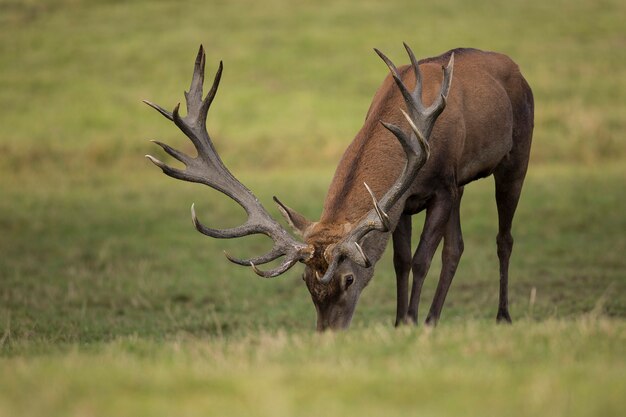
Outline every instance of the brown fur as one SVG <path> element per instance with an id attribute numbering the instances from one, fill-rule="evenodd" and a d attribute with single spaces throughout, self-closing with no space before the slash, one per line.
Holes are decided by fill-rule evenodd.
<path id="1" fill-rule="evenodd" d="M 453 254 L 451 273 L 442 270 L 443 290 L 431 312 L 433 321 L 438 320 L 441 306 L 462 251 L 460 228 L 444 233 L 448 217 L 452 219 L 455 203 L 457 212 L 463 185 L 501 170 L 500 184 L 508 177 L 521 183 L 526 172 L 533 126 L 533 104 L 532 93 L 515 63 L 505 55 L 473 49 L 456 49 L 436 57 L 420 60 L 423 87 L 422 102 L 427 106 L 434 101 L 442 81 L 441 67 L 448 62 L 451 53 L 455 53 L 454 74 L 446 108 L 438 118 L 430 137 L 431 156 L 419 173 L 410 189 L 391 215 L 394 229 L 403 214 L 409 215 L 433 206 L 433 213 L 440 211 L 445 218 L 432 226 L 434 237 L 422 244 L 413 258 L 414 284 L 410 306 L 416 311 L 407 311 L 399 283 L 398 321 L 415 321 L 421 281 L 427 270 L 434 250 L 443 236 Z M 324 248 L 339 241 L 345 233 L 346 225 L 354 224 L 372 209 L 372 201 L 362 183 L 367 182 L 378 198 L 384 195 L 401 172 L 405 159 L 404 152 L 395 137 L 381 125 L 380 121 L 391 122 L 409 131 L 408 123 L 402 118 L 399 108 L 406 108 L 403 99 L 392 78 L 388 76 L 375 94 L 364 124 L 341 158 L 328 192 L 320 221 L 312 225 L 305 235 L 307 243 L 314 245 L 317 250 L 305 273 L 307 284 L 318 307 L 318 322 L 326 320 L 329 327 L 344 327 L 347 320 L 334 322 L 321 316 L 319 305 L 337 297 L 338 286 L 317 283 L 310 269 L 323 273 L 328 265 L 323 258 Z M 365 249 L 376 260 L 381 256 L 389 234 L 378 234 Z M 415 84 L 415 76 L 408 65 L 398 69 L 404 82 L 411 91 Z M 512 192 L 510 199 L 514 210 L 520 192 Z M 501 228 L 501 236 L 509 235 L 510 221 Z M 415 263 L 418 258 L 426 264 L 424 272 Z M 510 251 L 504 250 L 507 268 Z M 506 309 L 506 300 L 501 300 L 501 308 Z M 501 314 L 508 317 L 507 310 Z M 458 238 L 460 245 L 453 243 Z"/>
<path id="2" fill-rule="evenodd" d="M 501 139 L 495 143 L 491 140 L 493 130 L 506 130 L 505 124 L 512 125 L 512 116 L 510 111 L 502 117 L 502 108 L 511 109 L 511 103 L 505 100 L 521 95 L 515 91 L 521 87 L 519 68 L 505 55 L 473 49 L 455 49 L 437 57 L 421 60 L 420 64 L 423 80 L 423 101 L 426 106 L 432 102 L 442 80 L 441 67 L 448 62 L 451 52 L 455 53 L 454 76 L 447 107 L 439 118 L 429 141 L 432 150 L 431 159 L 419 174 L 422 183 L 427 178 L 442 175 L 456 175 L 458 186 L 493 172 L 495 166 L 511 148 L 512 144 Z M 398 110 L 405 107 L 402 97 L 389 75 L 375 94 L 365 123 L 345 152 L 337 168 L 326 198 L 320 222 L 327 223 L 355 222 L 372 209 L 371 200 L 363 185 L 366 181 L 378 197 L 383 195 L 399 175 L 404 163 L 404 154 L 396 138 L 380 125 L 380 121 L 395 123 L 408 130 L 408 126 Z M 415 86 L 415 80 L 409 66 L 399 67 L 400 73 L 409 90 Z M 497 97 L 497 101 L 489 101 L 491 90 L 501 88 L 503 94 Z M 440 173 L 442 162 L 451 172 Z"/>

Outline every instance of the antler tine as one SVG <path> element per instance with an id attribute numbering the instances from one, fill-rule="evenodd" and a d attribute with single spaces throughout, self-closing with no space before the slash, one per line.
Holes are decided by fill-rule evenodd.
<path id="1" fill-rule="evenodd" d="M 366 182 L 364 182 L 364 186 L 365 186 L 372 199 L 375 210 L 384 228 L 382 231 L 386 232 L 390 230 L 390 221 L 388 215 L 383 211 L 378 202 L 373 192 Z"/>
<path id="2" fill-rule="evenodd" d="M 422 79 L 418 61 L 410 47 L 404 42 L 402 42 L 409 56 L 416 80 L 415 88 L 412 95 L 413 100 L 412 104 L 416 105 L 419 111 L 423 111 L 424 109 L 421 101 L 422 91 Z"/>
<path id="3" fill-rule="evenodd" d="M 223 63 L 221 60 L 213 84 L 203 101 L 203 105 L 202 107 L 205 114 L 210 107 L 216 95 L 219 84 L 220 83 L 223 70 Z M 204 120 L 206 121 L 206 117 Z"/>
<path id="4" fill-rule="evenodd" d="M 166 144 L 156 140 L 152 140 L 150 141 L 158 145 L 162 148 L 163 148 L 165 152 L 179 161 L 187 165 L 191 163 L 191 158 L 187 155 L 173 148 Z"/>
<path id="5" fill-rule="evenodd" d="M 175 168 L 170 167 L 161 161 L 154 157 L 150 155 L 145 155 L 145 157 L 151 161 L 151 162 L 157 166 L 167 175 L 174 178 L 179 179 L 185 179 L 187 176 L 185 172 Z"/>
<path id="6" fill-rule="evenodd" d="M 231 256 L 228 252 L 224 251 L 226 258 L 233 263 L 243 266 L 251 266 L 251 264 L 257 265 L 261 265 L 272 261 L 284 255 L 278 249 L 274 249 L 268 253 L 262 256 L 246 259 L 241 259 Z"/>
<path id="7" fill-rule="evenodd" d="M 368 268 L 371 266 L 371 262 L 360 245 L 356 242 L 353 242 L 354 246 L 354 248 L 357 252 L 360 258 L 356 258 L 353 254 L 351 257 L 353 259 L 360 259 L 360 263 L 358 260 L 357 263 L 366 268 Z"/>
<path id="8" fill-rule="evenodd" d="M 331 262 L 328 266 L 323 276 L 321 277 L 318 276 L 318 280 L 322 283 L 326 284 L 330 282 L 336 271 L 340 260 L 343 258 L 343 254 L 338 253 L 338 254 L 334 256 Z"/>
<path id="9" fill-rule="evenodd" d="M 382 52 L 378 49 L 374 47 L 374 50 L 377 54 L 385 63 L 388 67 L 393 75 L 398 76 L 398 73 L 397 68 L 393 62 Z"/>
<path id="10" fill-rule="evenodd" d="M 402 109 L 399 109 L 407 121 L 417 139 L 417 143 L 418 143 L 421 149 L 421 154 L 425 157 L 426 161 L 430 156 L 430 147 L 428 143 L 416 126 L 410 116 Z M 396 135 L 401 141 L 402 143 L 406 143 L 406 146 L 410 146 L 410 142 L 406 141 L 406 139 L 400 139 L 397 134 Z"/>
<path id="11" fill-rule="evenodd" d="M 379 56 L 386 64 L 389 68 L 391 72 L 393 78 L 400 91 L 404 98 L 407 103 L 414 101 L 413 97 L 406 86 L 401 79 L 396 67 L 390 59 L 378 49 L 374 48 L 375 51 Z"/>
<path id="12" fill-rule="evenodd" d="M 203 45 L 200 45 L 194 66 L 194 70 L 190 86 L 189 91 L 184 93 L 187 105 L 188 113 L 194 113 L 198 114 L 201 113 L 199 108 L 194 108 L 202 103 L 202 95 L 204 79 L 206 54 L 205 56 Z M 221 65 L 218 72 L 221 73 Z M 201 121 L 204 118 L 200 118 Z"/>
<path id="13" fill-rule="evenodd" d="M 193 204 L 191 208 L 192 219 L 196 229 L 203 234 L 216 238 L 235 238 L 253 234 L 265 234 L 274 241 L 273 249 L 268 254 L 247 260 L 241 260 L 227 255 L 228 259 L 238 264 L 251 266 L 259 275 L 266 277 L 279 276 L 297 262 L 307 260 L 312 252 L 311 247 L 296 240 L 277 222 L 271 217 L 252 192 L 236 179 L 224 164 L 215 149 L 206 129 L 206 118 L 219 86 L 223 69 L 223 62 L 219 64 L 213 83 L 207 95 L 203 99 L 203 87 L 206 56 L 202 44 L 197 54 L 189 90 L 185 95 L 188 115 L 181 117 L 178 104 L 171 113 L 148 101 L 144 102 L 175 123 L 178 128 L 191 140 L 197 152 L 197 157 L 193 158 L 163 143 L 156 141 L 168 154 L 185 164 L 185 171 L 170 167 L 152 156 L 146 155 L 150 160 L 162 169 L 165 174 L 178 179 L 205 184 L 233 199 L 246 211 L 247 219 L 243 225 L 228 229 L 214 229 L 204 226 L 197 218 Z M 285 256 L 285 261 L 279 266 L 269 271 L 259 271 L 254 264 L 263 264 L 276 259 L 281 256 Z"/>
<path id="14" fill-rule="evenodd" d="M 447 66 L 442 66 L 443 78 L 438 97 L 435 100 L 425 111 L 432 128 L 432 126 L 437 118 L 443 111 L 447 103 L 447 99 L 451 85 L 453 72 L 454 60 L 454 52 L 452 52 L 449 59 Z"/>
<path id="15" fill-rule="evenodd" d="M 255 264 L 251 262 L 250 265 L 255 273 L 260 276 L 264 278 L 273 278 L 278 276 L 284 273 L 298 262 L 298 259 L 287 258 L 282 264 L 275 268 L 267 271 L 264 271 L 257 268 Z"/>
<path id="16" fill-rule="evenodd" d="M 158 105 L 147 100 L 143 100 L 141 101 L 156 110 L 166 118 L 171 121 L 173 121 L 173 117 L 172 113 L 164 109 Z"/>
<path id="17" fill-rule="evenodd" d="M 195 202 L 191 207 L 191 211 L 192 221 L 197 231 L 207 236 L 220 239 L 236 238 L 246 236 L 256 232 L 257 234 L 262 232 L 255 229 L 247 222 L 240 226 L 228 229 L 215 229 L 207 227 L 198 220 L 195 210 Z"/>
<path id="18" fill-rule="evenodd" d="M 350 240 L 351 244 L 349 246 L 345 241 L 336 246 L 334 251 L 333 257 L 323 276 L 317 279 L 322 283 L 329 283 L 334 275 L 341 260 L 348 257 L 359 265 L 365 268 L 369 268 L 372 264 L 371 262 L 360 245 L 355 241 Z"/>
<path id="19" fill-rule="evenodd" d="M 447 98 L 451 85 L 454 67 L 454 62 L 455 56 L 454 52 L 452 52 L 448 63 L 446 67 L 442 69 L 444 73 L 444 80 L 442 84 L 441 95 Z"/>

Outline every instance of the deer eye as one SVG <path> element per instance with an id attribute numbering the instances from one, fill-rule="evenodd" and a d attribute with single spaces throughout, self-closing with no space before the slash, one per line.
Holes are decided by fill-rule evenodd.
<path id="1" fill-rule="evenodd" d="M 344 289 L 346 289 L 351 285 L 352 285 L 354 281 L 354 277 L 352 274 L 348 274 L 344 276 Z"/>

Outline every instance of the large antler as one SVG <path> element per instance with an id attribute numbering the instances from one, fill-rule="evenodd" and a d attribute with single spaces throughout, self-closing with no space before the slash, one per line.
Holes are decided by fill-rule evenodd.
<path id="1" fill-rule="evenodd" d="M 330 250 L 330 264 L 320 281 L 329 282 L 341 260 L 347 257 L 363 267 L 370 267 L 371 263 L 362 249 L 359 243 L 368 233 L 374 230 L 385 232 L 390 231 L 390 222 L 387 214 L 409 188 L 419 170 L 426 162 L 429 156 L 430 150 L 427 140 L 431 133 L 436 120 L 446 106 L 446 101 L 450 88 L 452 77 L 454 61 L 454 53 L 450 58 L 447 67 L 442 67 L 443 73 L 443 79 L 439 95 L 431 105 L 426 108 L 421 101 L 422 83 L 418 62 L 409 46 L 405 42 L 404 46 L 410 58 L 416 81 L 415 89 L 411 93 L 400 77 L 396 67 L 381 51 L 374 49 L 387 65 L 404 99 L 408 112 L 400 109 L 410 126 L 412 132 L 408 136 L 398 126 L 380 121 L 399 141 L 405 152 L 407 160 L 404 169 L 396 181 L 382 198 L 378 201 L 368 185 L 364 184 L 372 198 L 374 207 L 347 235 Z"/>
<path id="2" fill-rule="evenodd" d="M 208 236 L 216 238 L 234 238 L 260 233 L 269 236 L 274 242 L 273 249 L 265 255 L 245 260 L 234 258 L 225 253 L 229 260 L 240 265 L 251 266 L 257 274 L 263 277 L 275 277 L 285 272 L 299 261 L 305 261 L 311 257 L 313 251 L 309 246 L 298 241 L 289 235 L 285 229 L 270 216 L 252 192 L 236 179 L 222 162 L 213 145 L 206 128 L 207 114 L 218 88 L 223 68 L 221 61 L 212 86 L 204 100 L 203 93 L 205 58 L 204 50 L 201 45 L 195 63 L 194 71 L 189 92 L 185 92 L 187 114 L 184 118 L 179 115 L 180 103 L 170 112 L 147 100 L 143 101 L 174 123 L 192 142 L 197 151 L 197 157 L 191 157 L 161 142 L 154 141 L 170 155 L 184 164 L 187 169 L 181 170 L 170 167 L 150 155 L 145 155 L 167 175 L 177 179 L 205 184 L 230 197 L 245 209 L 248 219 L 243 225 L 229 229 L 213 229 L 205 226 L 197 219 L 193 204 L 191 210 L 193 222 L 198 231 Z M 277 267 L 268 271 L 261 271 L 255 266 L 269 262 L 285 255 L 284 261 Z"/>

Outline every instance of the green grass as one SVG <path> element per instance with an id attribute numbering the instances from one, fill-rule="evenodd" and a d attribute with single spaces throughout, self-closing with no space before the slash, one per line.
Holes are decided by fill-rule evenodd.
<path id="1" fill-rule="evenodd" d="M 51 415 L 50 410 L 65 416 L 102 415 L 140 415 L 163 416 L 177 415 L 296 416 L 341 415 L 511 416 L 543 415 L 569 416 L 619 415 L 623 409 L 624 373 L 626 369 L 623 352 L 626 330 L 623 322 L 588 316 L 571 321 L 549 320 L 539 323 L 524 321 L 507 328 L 473 321 L 442 326 L 435 330 L 393 329 L 377 325 L 343 334 L 314 335 L 297 331 L 262 332 L 233 339 L 182 335 L 162 343 L 135 337 L 120 338 L 106 345 L 41 356 L 0 359 L 0 404 L 5 404 L 0 415 Z"/>
<path id="2" fill-rule="evenodd" d="M 311 416 L 358 415 L 490 416 L 494 415 L 617 416 L 624 411 L 626 319 L 626 197 L 623 192 L 626 175 L 626 52 L 623 25 L 626 7 L 619 1 L 502 2 L 445 0 L 436 2 L 323 1 L 319 2 L 167 1 L 0 0 L 0 250 L 0 416 L 225 415 Z M 139 101 L 145 97 L 169 108 L 182 99 L 198 44 L 205 44 L 209 72 L 223 59 L 226 73 L 209 117 L 209 129 L 224 160 L 278 217 L 270 196 L 275 195 L 310 218 L 317 218 L 336 162 L 362 122 L 372 95 L 387 72 L 370 48 L 378 46 L 398 62 L 404 62 L 401 41 L 406 40 L 421 57 L 462 45 L 506 52 L 518 62 L 535 92 L 537 116 L 532 162 L 515 223 L 510 292 L 513 326 L 495 326 L 498 266 L 495 248 L 497 220 L 491 179 L 467 186 L 462 208 L 465 251 L 438 328 L 391 328 L 395 312 L 395 282 L 389 249 L 377 267 L 376 276 L 361 298 L 349 333 L 314 335 L 315 313 L 298 266 L 276 280 L 260 280 L 248 269 L 229 264 L 221 251 L 246 256 L 269 248 L 262 237 L 220 242 L 194 232 L 188 210 L 193 201 L 203 222 L 221 227 L 239 224 L 244 215 L 233 203 L 205 187 L 167 179 L 142 156 L 149 152 L 162 156 L 145 139 L 156 138 L 188 150 L 182 135 Z M 424 287 L 420 316 L 424 318 L 435 288 L 440 265 L 438 252 Z M 423 215 L 414 219 L 416 241 Z"/>
<path id="3" fill-rule="evenodd" d="M 0 312 L 1 350 L 0 415 L 246 415 L 342 415 L 346 413 L 373 415 L 497 415 L 512 407 L 511 415 L 618 415 L 624 404 L 625 279 L 623 195 L 615 193 L 626 173 L 622 165 L 605 165 L 602 170 L 564 166 L 538 167 L 530 172 L 516 222 L 516 246 L 511 269 L 511 311 L 516 323 L 511 327 L 494 325 L 497 296 L 496 224 L 491 181 L 482 181 L 467 189 L 463 209 L 466 249 L 438 329 L 393 329 L 394 281 L 389 252 L 378 266 L 377 277 L 363 293 L 351 332 L 334 336 L 313 334 L 315 313 L 297 267 L 278 280 L 260 280 L 249 269 L 231 266 L 220 252 L 258 253 L 268 242 L 211 241 L 192 230 L 187 207 L 195 200 L 201 217 L 210 224 L 235 224 L 240 214 L 213 192 L 167 179 L 146 164 L 130 178 L 115 172 L 61 181 L 53 187 L 34 184 L 38 179 L 31 176 L 28 195 L 6 181 L 0 218 L 12 220 L 3 224 Z M 312 170 L 299 178 L 311 186 L 298 190 L 291 171 L 272 174 L 252 173 L 241 176 L 266 203 L 275 189 L 312 217 L 318 210 L 329 172 Z M 439 264 L 435 261 L 422 298 L 425 311 L 434 291 Z M 39 392 L 35 402 L 28 393 Z"/>
<path id="4" fill-rule="evenodd" d="M 241 223 L 244 214 L 232 202 L 203 186 L 174 182 L 146 162 L 129 178 L 116 172 L 55 182 L 55 187 L 36 185 L 37 176 L 17 187 L 5 182 L 5 198 L 0 204 L 0 218 L 5 219 L 1 243 L 3 285 L 0 323 L 10 320 L 13 337 L 17 340 L 56 342 L 96 342 L 130 334 L 162 337 L 180 331 L 202 334 L 281 328 L 313 329 L 314 311 L 297 267 L 275 280 L 258 280 L 250 269 L 231 265 L 221 251 L 244 255 L 258 254 L 269 246 L 265 238 L 223 241 L 209 239 L 192 229 L 188 206 L 195 201 L 199 217 L 207 224 L 226 226 Z M 512 314 L 533 319 L 571 317 L 590 311 L 601 301 L 603 312 L 616 317 L 626 317 L 626 262 L 622 255 L 626 249 L 626 219 L 620 207 L 625 206 L 624 195 L 615 192 L 626 175 L 626 169 L 619 165 L 605 165 L 600 173 L 596 168 L 538 167 L 529 173 L 514 227 L 516 242 L 511 268 Z M 444 311 L 444 321 L 493 318 L 497 302 L 497 259 L 494 246 L 497 224 L 492 180 L 485 180 L 468 187 L 461 210 L 466 249 Z M 312 219 L 319 214 L 329 172 L 313 170 L 308 172 L 283 171 L 272 174 L 255 173 L 241 176 L 278 218 L 277 210 L 269 204 L 275 192 Z M 357 325 L 372 322 L 391 323 L 395 307 L 395 282 L 389 250 L 377 268 L 377 277 L 364 294 L 355 318 Z M 439 268 L 438 254 L 425 290 L 423 308 L 428 307 Z M 534 286 L 537 295 L 535 303 L 529 311 L 529 295 Z M 297 189 L 294 176 L 308 187 Z M 417 229 L 422 219 L 418 215 L 414 222 Z"/>

